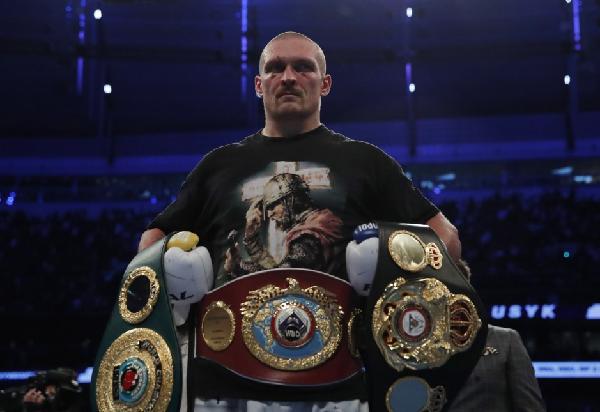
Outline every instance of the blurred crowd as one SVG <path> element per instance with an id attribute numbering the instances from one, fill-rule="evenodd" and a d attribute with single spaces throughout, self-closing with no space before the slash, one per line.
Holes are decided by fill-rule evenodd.
<path id="1" fill-rule="evenodd" d="M 0 370 L 14 370 L 50 368 L 60 364 L 80 370 L 93 364 L 96 348 L 117 295 L 119 280 L 129 260 L 135 255 L 139 236 L 155 213 L 128 209 L 112 209 L 93 216 L 81 210 L 43 216 L 31 216 L 22 211 L 0 211 L 0 272 L 3 278 L 0 293 L 0 316 L 7 332 L 0 341 Z M 471 198 L 439 203 L 440 208 L 458 227 L 463 246 L 463 255 L 472 268 L 474 284 L 486 304 L 499 303 L 561 302 L 574 303 L 596 299 L 600 280 L 597 270 L 600 265 L 600 228 L 599 200 L 555 192 L 534 196 L 518 194 L 506 196 L 498 195 L 478 200 Z M 548 333 L 547 320 L 532 321 L 531 326 L 522 327 L 523 323 L 498 323 L 519 329 L 533 358 L 539 360 L 591 359 L 600 357 L 600 333 L 587 329 L 587 322 L 558 320 Z"/>

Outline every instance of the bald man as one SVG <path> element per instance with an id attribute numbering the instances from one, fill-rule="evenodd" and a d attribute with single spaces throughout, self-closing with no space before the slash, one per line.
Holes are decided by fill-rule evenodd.
<path id="1" fill-rule="evenodd" d="M 285 267 L 301 267 L 319 270 L 346 280 L 345 247 L 351 239 L 354 228 L 363 223 L 378 220 L 429 224 L 443 241 L 454 259 L 460 258 L 460 243 L 456 229 L 440 211 L 416 189 L 395 160 L 373 145 L 348 138 L 329 129 L 321 123 L 320 112 L 322 100 L 332 91 L 332 77 L 327 71 L 325 54 L 319 45 L 303 34 L 285 31 L 268 42 L 261 54 L 255 82 L 256 96 L 264 101 L 265 123 L 261 130 L 236 143 L 223 146 L 208 153 L 188 175 L 176 199 L 152 221 L 141 237 L 139 248 L 143 250 L 170 232 L 187 230 L 198 234 L 202 245 L 207 247 L 213 260 L 215 287 L 223 286 L 241 276 L 258 270 Z M 301 411 L 366 410 L 366 400 L 353 391 L 335 402 L 306 396 L 290 401 L 279 395 L 275 386 L 257 382 L 258 390 L 242 396 L 229 384 L 223 383 L 218 399 L 205 399 L 208 386 L 213 394 L 220 384 L 196 367 L 193 387 L 187 388 L 190 403 L 197 410 Z M 191 333 L 197 326 L 194 321 L 187 324 Z M 188 346 L 182 333 L 182 347 Z"/>

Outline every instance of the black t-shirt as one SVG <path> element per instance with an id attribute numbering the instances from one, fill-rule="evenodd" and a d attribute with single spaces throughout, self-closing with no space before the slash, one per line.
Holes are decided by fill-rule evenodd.
<path id="1" fill-rule="evenodd" d="M 306 211 L 296 211 L 294 227 L 287 231 L 278 230 L 263 212 L 260 239 L 263 261 L 266 255 L 271 264 L 283 261 L 291 248 L 302 249 L 302 242 L 320 245 L 324 253 L 319 256 L 322 266 L 304 265 L 345 278 L 345 247 L 357 225 L 376 220 L 383 220 L 412 223 L 424 223 L 438 213 L 438 209 L 415 188 L 395 160 L 373 145 L 350 139 L 321 126 L 311 131 L 294 137 L 278 138 L 265 137 L 259 132 L 236 143 L 223 146 L 208 153 L 188 175 L 175 201 L 152 221 L 148 228 L 158 228 L 165 232 L 188 230 L 198 234 L 201 244 L 208 248 L 212 256 L 217 286 L 237 275 L 224 271 L 225 252 L 230 247 L 236 247 L 244 261 L 256 260 L 245 237 L 246 215 L 252 205 L 262 200 L 266 184 L 277 175 L 288 173 L 301 176 L 306 184 L 302 189 L 310 200 Z M 286 203 L 289 208 L 293 201 Z"/>

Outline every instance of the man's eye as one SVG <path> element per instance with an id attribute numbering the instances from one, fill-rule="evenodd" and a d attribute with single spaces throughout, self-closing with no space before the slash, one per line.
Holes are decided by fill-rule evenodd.
<path id="1" fill-rule="evenodd" d="M 284 71 L 284 66 L 280 64 L 274 64 L 270 65 L 266 65 L 268 66 L 264 70 L 268 73 L 278 73 Z"/>
<path id="2" fill-rule="evenodd" d="M 299 72 L 307 72 L 314 71 L 314 66 L 308 63 L 299 63 L 295 65 L 295 70 Z"/>

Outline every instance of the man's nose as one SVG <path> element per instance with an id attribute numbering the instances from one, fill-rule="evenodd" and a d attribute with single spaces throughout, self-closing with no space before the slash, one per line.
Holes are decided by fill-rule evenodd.
<path id="1" fill-rule="evenodd" d="M 293 68 L 289 65 L 284 69 L 282 76 L 282 82 L 287 83 L 292 83 L 296 81 L 296 74 Z"/>

